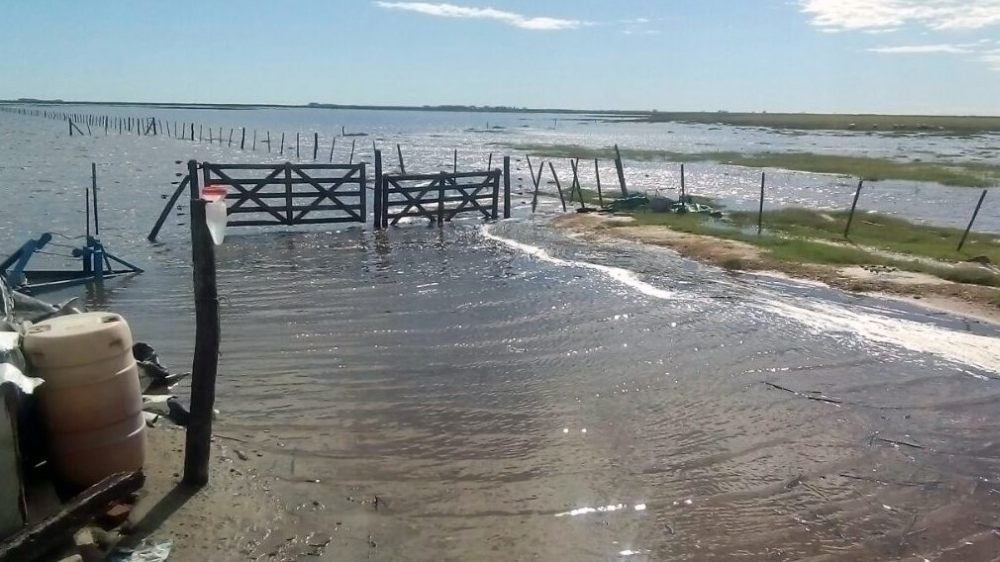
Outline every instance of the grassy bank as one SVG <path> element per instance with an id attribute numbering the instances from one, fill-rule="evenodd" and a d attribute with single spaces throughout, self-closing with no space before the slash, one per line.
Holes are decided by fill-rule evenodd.
<path id="1" fill-rule="evenodd" d="M 839 114 L 769 113 L 687 112 L 656 112 L 639 120 L 646 122 L 675 122 L 714 125 L 746 126 L 785 129 L 816 130 L 874 131 L 885 132 L 954 134 L 963 135 L 1000 132 L 1000 116 L 931 116 L 907 115 Z"/>
<path id="2" fill-rule="evenodd" d="M 801 152 L 781 153 L 773 152 L 751 153 L 727 152 L 703 152 L 685 153 L 661 150 L 642 150 L 626 149 L 621 151 L 623 158 L 636 161 L 691 162 L 701 162 L 710 161 L 753 168 L 776 168 L 807 172 L 849 175 L 870 181 L 887 180 L 898 180 L 932 182 L 950 186 L 971 187 L 990 187 L 1000 181 L 1000 166 L 971 163 L 952 163 L 913 161 L 906 162 L 890 159 L 821 154 Z M 610 159 L 615 157 L 614 148 L 594 148 L 570 144 L 541 144 L 515 143 L 504 147 L 548 158 Z"/>
<path id="3" fill-rule="evenodd" d="M 1000 287 L 1000 275 L 983 267 L 963 263 L 971 258 L 984 256 L 994 263 L 1000 263 L 1000 246 L 995 235 L 971 233 L 961 253 L 955 249 L 963 231 L 956 229 L 923 226 L 888 216 L 868 213 L 855 215 L 849 241 L 842 238 L 847 216 L 846 212 L 825 213 L 803 209 L 785 209 L 764 213 L 764 234 L 756 235 L 757 214 L 736 211 L 723 219 L 713 219 L 704 215 L 685 215 L 640 212 L 632 215 L 636 224 L 664 226 L 676 231 L 737 241 L 760 248 L 766 257 L 777 262 L 834 265 L 877 265 L 893 267 L 901 270 L 929 274 L 950 281 L 995 287 Z M 744 264 L 732 263 L 722 264 L 741 269 Z"/>

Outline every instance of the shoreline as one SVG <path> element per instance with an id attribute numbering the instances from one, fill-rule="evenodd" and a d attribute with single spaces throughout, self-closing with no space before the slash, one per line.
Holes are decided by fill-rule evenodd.
<path id="1" fill-rule="evenodd" d="M 768 258 L 760 248 L 740 241 L 678 231 L 663 226 L 628 224 L 627 217 L 603 216 L 591 214 L 561 215 L 552 221 L 553 226 L 585 239 L 622 240 L 668 248 L 686 258 L 734 272 L 778 276 L 798 280 L 817 282 L 830 287 L 852 293 L 861 293 L 915 304 L 926 309 L 948 313 L 1000 327 L 1000 307 L 995 304 L 999 289 L 949 281 L 926 274 L 878 268 L 874 266 L 841 266 L 783 262 Z"/>

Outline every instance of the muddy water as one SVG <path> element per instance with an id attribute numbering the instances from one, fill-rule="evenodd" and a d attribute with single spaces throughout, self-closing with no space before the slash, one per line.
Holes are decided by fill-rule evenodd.
<path id="1" fill-rule="evenodd" d="M 274 487 L 298 522 L 295 533 L 322 532 L 335 537 L 322 559 L 451 560 L 895 559 L 988 560 L 996 556 L 998 539 L 990 533 L 1000 498 L 997 432 L 1000 333 L 994 328 L 904 305 L 761 276 L 732 276 L 661 251 L 628 244 L 582 244 L 548 228 L 544 215 L 531 219 L 518 197 L 516 219 L 488 226 L 472 220 L 437 229 L 414 225 L 379 236 L 358 228 L 232 235 L 218 253 L 224 334 L 219 383 L 220 434 L 239 439 L 279 481 Z M 120 162 L 129 150 L 140 150 L 143 158 L 107 167 L 108 245 L 149 269 L 145 275 L 78 292 L 91 306 L 125 313 L 139 338 L 155 343 L 167 363 L 183 367 L 190 355 L 193 324 L 183 216 L 172 221 L 160 245 L 143 242 L 148 210 L 161 202 L 144 197 L 142 182 L 167 175 L 183 152 L 167 142 L 145 145 L 111 139 L 66 145 L 70 161 L 89 162 L 96 150 L 109 162 Z M 38 172 L 30 167 L 4 173 L 7 228 L 30 225 L 29 194 L 50 203 L 43 217 L 69 230 L 76 216 L 10 178 Z M 64 181 L 39 188 L 74 194 Z"/>

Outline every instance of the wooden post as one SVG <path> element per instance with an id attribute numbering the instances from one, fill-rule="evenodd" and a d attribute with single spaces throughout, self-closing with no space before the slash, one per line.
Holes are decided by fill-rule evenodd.
<path id="1" fill-rule="evenodd" d="M 594 162 L 595 166 L 595 173 L 597 189 L 599 204 L 602 209 L 604 207 L 603 202 L 602 189 L 600 176 L 599 165 L 599 160 L 595 158 Z"/>
<path id="2" fill-rule="evenodd" d="M 557 188 L 561 203 L 562 203 L 563 211 L 566 212 L 567 208 L 566 204 L 561 187 L 560 182 L 553 165 L 551 161 L 549 163 L 550 170 L 554 178 Z"/>
<path id="3" fill-rule="evenodd" d="M 438 196 L 437 219 L 438 226 L 443 228 L 444 216 L 444 200 L 446 185 L 445 175 L 442 172 L 441 177 L 438 181 Z"/>
<path id="4" fill-rule="evenodd" d="M 203 125 L 199 125 L 198 140 L 199 142 L 203 141 Z"/>
<path id="5" fill-rule="evenodd" d="M 453 172 L 456 173 L 458 172 L 457 161 L 457 149 L 454 149 L 453 162 Z"/>
<path id="6" fill-rule="evenodd" d="M 300 133 L 296 131 L 296 159 L 299 160 L 300 158 Z"/>
<path id="7" fill-rule="evenodd" d="M 844 232 L 844 237 L 848 238 L 850 229 L 855 211 L 859 198 L 862 188 L 864 180 L 860 180 L 855 194 L 853 200 L 851 208 Z"/>
<path id="8" fill-rule="evenodd" d="M 510 175 L 510 156 L 504 156 L 503 163 L 503 180 L 504 184 L 503 191 L 504 189 L 503 199 L 503 218 L 506 219 L 510 218 L 511 214 L 510 187 L 511 180 Z"/>
<path id="9" fill-rule="evenodd" d="M 231 128 L 230 131 L 228 139 L 228 147 L 231 147 L 232 145 L 232 139 L 234 131 L 234 128 Z"/>
<path id="10" fill-rule="evenodd" d="M 765 172 L 762 171 L 761 175 L 760 196 L 758 218 L 758 223 L 757 234 L 761 236 L 762 230 L 762 218 L 764 206 L 765 190 L 765 185 L 766 179 Z"/>
<path id="11" fill-rule="evenodd" d="M 282 132 L 280 143 L 279 154 L 283 156 L 283 151 L 285 139 L 285 134 L 286 133 Z"/>
<path id="12" fill-rule="evenodd" d="M 397 143 L 397 152 L 400 170 L 401 174 L 406 175 L 404 160 L 401 150 L 401 147 L 399 143 Z"/>
<path id="13" fill-rule="evenodd" d="M 152 242 L 155 241 L 166 219 L 175 205 L 177 200 L 184 190 L 189 184 L 190 178 L 186 176 L 179 184 L 167 202 L 149 234 L 146 239 Z"/>
<path id="14" fill-rule="evenodd" d="M 380 230 L 382 221 L 382 175 L 382 152 L 379 150 L 375 150 L 375 169 L 373 209 L 373 226 L 375 230 Z"/>
<path id="15" fill-rule="evenodd" d="M 94 219 L 94 226 L 95 236 L 99 236 L 99 217 L 97 193 L 96 164 L 92 162 L 92 199 Z"/>
<path id="16" fill-rule="evenodd" d="M 680 203 L 687 203 L 686 191 L 685 174 L 685 165 L 681 162 L 680 169 Z"/>
<path id="17" fill-rule="evenodd" d="M 223 129 L 220 125 L 219 129 L 218 140 L 220 145 L 222 145 L 222 141 L 223 133 L 222 135 Z"/>
<path id="18" fill-rule="evenodd" d="M 544 163 L 540 162 L 538 174 L 536 179 L 531 161 L 530 156 L 526 155 L 526 159 L 529 166 L 529 172 L 534 188 L 532 200 L 532 213 L 536 211 L 538 199 L 540 182 L 541 176 L 543 171 Z"/>
<path id="19" fill-rule="evenodd" d="M 268 130 L 267 132 L 266 139 L 266 143 L 268 147 L 268 153 L 271 153 L 271 143 L 270 134 Z"/>
<path id="20" fill-rule="evenodd" d="M 318 136 L 318 132 L 314 132 L 313 155 L 313 159 L 314 163 L 317 160 L 318 152 L 319 141 Z"/>
<path id="21" fill-rule="evenodd" d="M 208 483 L 212 432 L 212 423 L 220 341 L 220 322 L 216 278 L 216 269 L 214 245 L 206 223 L 205 200 L 198 198 L 191 201 L 191 228 L 194 296 L 196 320 L 195 349 L 192 367 L 190 413 L 186 436 L 183 482 L 193 486 L 202 486 Z M 192 180 L 193 186 L 198 180 Z"/>
<path id="22" fill-rule="evenodd" d="M 257 132 L 256 129 L 253 129 L 252 144 L 252 151 L 255 151 L 256 149 Z"/>
<path id="23" fill-rule="evenodd" d="M 987 194 L 987 190 L 985 188 L 982 192 L 970 221 L 957 247 L 957 251 L 961 251 L 971 230 Z"/>
<path id="24" fill-rule="evenodd" d="M 329 155 L 329 162 L 332 163 L 336 144 L 336 136 L 334 135 L 332 139 L 331 147 Z"/>
<path id="25" fill-rule="evenodd" d="M 615 162 L 617 172 L 621 190 L 623 196 L 627 196 L 628 194 L 624 172 L 623 163 L 618 145 L 614 145 L 616 155 Z"/>
<path id="26" fill-rule="evenodd" d="M 573 190 L 576 189 L 580 199 L 581 209 L 585 209 L 586 207 L 583 199 L 582 188 L 579 181 L 578 164 L 580 159 L 571 159 L 570 161 L 573 174 L 573 181 L 571 185 L 571 193 L 570 202 L 573 203 Z"/>
<path id="27" fill-rule="evenodd" d="M 349 162 L 349 164 L 353 164 L 353 160 L 355 152 L 356 144 L 356 139 L 352 139 L 352 144 Z"/>
<path id="28" fill-rule="evenodd" d="M 492 155 L 493 157 L 492 151 L 490 154 L 489 152 L 487 168 L 485 169 L 490 170 L 492 167 Z"/>
<path id="29" fill-rule="evenodd" d="M 69 128 L 69 134 L 72 138 L 73 134 L 73 124 L 71 119 L 67 119 L 68 124 Z"/>
<path id="30" fill-rule="evenodd" d="M 244 151 L 245 145 L 246 131 L 245 127 L 241 127 L 241 132 L 240 149 Z"/>

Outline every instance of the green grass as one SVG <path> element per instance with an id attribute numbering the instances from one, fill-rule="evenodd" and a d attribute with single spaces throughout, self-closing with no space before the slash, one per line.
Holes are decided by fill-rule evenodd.
<path id="1" fill-rule="evenodd" d="M 849 175 L 868 181 L 897 180 L 931 182 L 952 186 L 981 188 L 995 186 L 1000 180 L 1000 166 L 974 163 L 956 163 L 913 161 L 908 162 L 889 159 L 796 152 L 783 153 L 773 152 L 750 153 L 728 152 L 705 152 L 685 153 L 661 150 L 637 150 L 627 149 L 621 151 L 623 158 L 636 161 L 693 162 L 711 161 L 740 166 L 759 168 L 776 168 L 817 173 Z M 514 143 L 503 146 L 547 158 L 611 159 L 615 157 L 614 148 L 594 148 L 571 144 L 547 144 Z"/>
<path id="2" fill-rule="evenodd" d="M 704 215 L 638 212 L 632 215 L 639 225 L 662 225 L 678 231 L 719 237 L 743 242 L 765 249 L 768 256 L 783 262 L 837 265 L 886 265 L 909 271 L 927 273 L 951 281 L 998 287 L 1000 283 L 1000 275 L 982 268 L 971 266 L 955 268 L 915 258 L 951 263 L 963 262 L 974 256 L 987 256 L 994 264 L 1000 264 L 1000 244 L 997 235 L 971 233 L 961 253 L 955 249 L 963 231 L 955 229 L 918 225 L 904 220 L 877 214 L 861 213 L 855 215 L 848 241 L 843 238 L 847 212 L 824 213 L 803 209 L 785 209 L 764 213 L 764 234 L 756 235 L 757 213 L 735 212 L 722 219 L 713 219 Z M 890 252 L 901 256 L 884 255 L 870 249 Z"/>
<path id="3" fill-rule="evenodd" d="M 650 122 L 676 122 L 717 125 L 746 126 L 788 129 L 816 130 L 821 129 L 890 132 L 952 134 L 980 134 L 1000 131 L 1000 117 L 992 116 L 930 116 L 906 115 L 838 114 L 765 113 L 691 112 L 657 112 L 639 120 Z"/>

